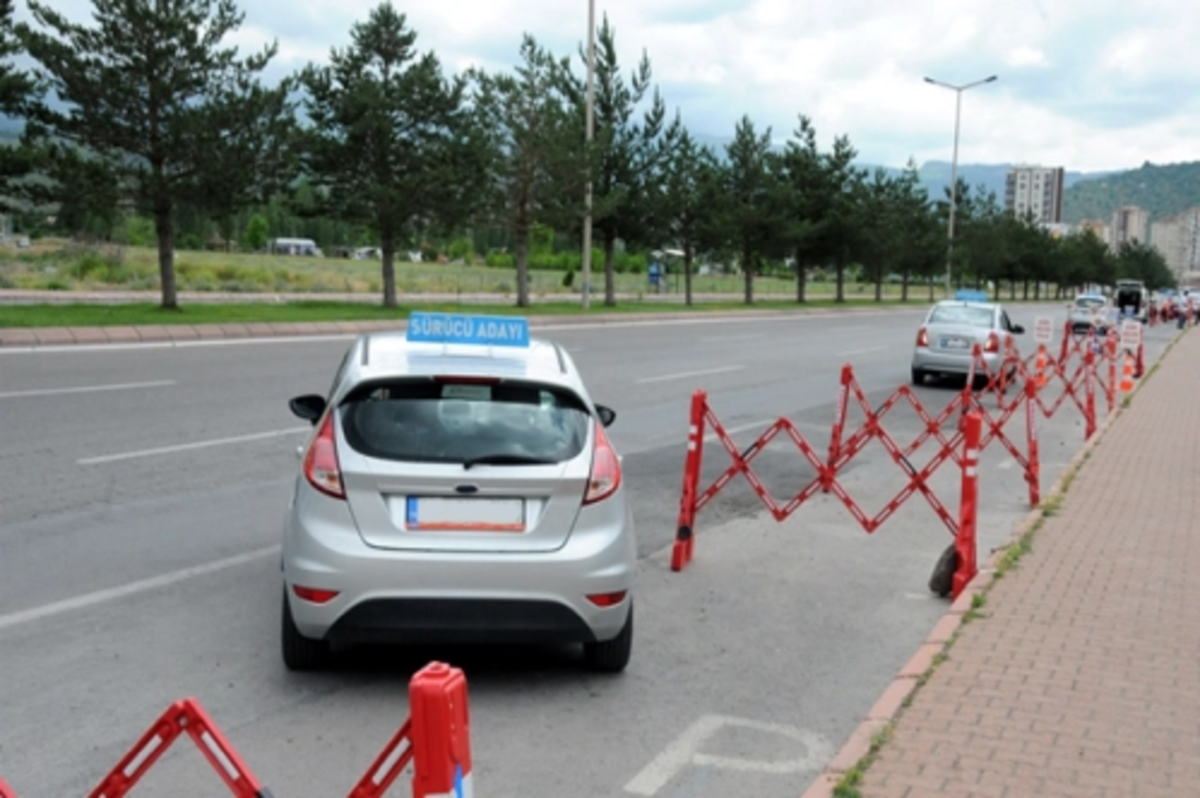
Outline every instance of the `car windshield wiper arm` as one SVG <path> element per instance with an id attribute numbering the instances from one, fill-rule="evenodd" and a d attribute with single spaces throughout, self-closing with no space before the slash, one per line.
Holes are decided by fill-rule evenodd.
<path id="1" fill-rule="evenodd" d="M 495 453 L 467 459 L 463 463 L 464 470 L 468 470 L 476 465 L 554 465 L 556 461 L 544 458 L 507 453 Z"/>

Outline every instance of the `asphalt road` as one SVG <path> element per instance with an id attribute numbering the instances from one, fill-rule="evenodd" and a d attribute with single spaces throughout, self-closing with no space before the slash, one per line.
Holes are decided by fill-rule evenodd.
<path id="1" fill-rule="evenodd" d="M 578 651 L 554 649 L 363 649 L 326 674 L 289 674 L 280 662 L 278 545 L 283 512 L 307 426 L 290 415 L 285 404 L 296 393 L 325 392 L 348 338 L 0 353 L 0 776 L 25 796 L 86 794 L 171 701 L 188 695 L 200 699 L 259 777 L 279 797 L 345 795 L 406 716 L 408 677 L 433 658 L 462 666 L 469 677 L 476 791 L 494 797 L 796 795 L 815 777 L 946 609 L 924 585 L 950 534 L 918 496 L 869 536 L 832 497 L 819 497 L 782 524 L 775 522 L 741 480 L 730 485 L 699 515 L 695 563 L 680 575 L 668 570 L 676 519 L 690 394 L 701 387 L 740 447 L 784 414 L 822 451 L 827 447 L 841 367 L 849 362 L 873 406 L 908 380 L 908 360 L 920 310 L 847 315 L 609 324 L 540 329 L 572 351 L 596 400 L 618 410 L 611 436 L 624 458 L 642 553 L 634 660 L 623 677 L 600 677 L 582 670 Z M 1002 544 L 1029 506 L 1023 478 L 1012 457 L 993 443 L 981 465 L 980 552 Z M 181 744 L 150 771 L 141 794 L 222 795 L 223 786 L 195 751 Z M 903 470 L 875 443 L 842 473 L 842 482 L 873 514 L 907 482 Z M 1081 415 L 1069 405 L 1039 425 L 1045 490 L 1084 441 Z M 779 439 L 754 464 L 775 496 L 784 499 L 813 473 L 790 442 Z M 903 446 L 920 434 L 921 421 L 902 405 L 885 418 L 884 426 Z M 957 385 L 929 385 L 916 393 L 935 412 L 953 400 Z M 952 511 L 957 509 L 957 475 L 945 467 L 931 484 Z M 710 480 L 730 461 L 712 440 L 705 449 L 705 476 Z M 1175 331 L 1161 326 L 1147 332 L 1147 358 L 1156 358 Z M 1011 316 L 1032 331 L 1034 316 L 1063 310 L 1014 306 Z M 1024 418 L 1018 415 L 1005 429 L 1023 448 Z M 919 466 L 935 451 L 931 445 L 912 457 Z"/>

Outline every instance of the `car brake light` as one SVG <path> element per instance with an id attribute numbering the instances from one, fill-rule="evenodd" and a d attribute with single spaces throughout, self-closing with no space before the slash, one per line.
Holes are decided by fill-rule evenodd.
<path id="1" fill-rule="evenodd" d="M 999 352 L 999 337 L 994 333 L 990 333 L 984 348 L 984 352 Z"/>
<path id="2" fill-rule="evenodd" d="M 339 595 L 339 591 L 327 590 L 293 585 L 293 591 L 296 596 L 303 600 L 316 604 L 325 604 L 331 601 Z"/>
<path id="3" fill-rule="evenodd" d="M 596 423 L 596 435 L 589 479 L 583 502 L 585 505 L 598 502 L 612 495 L 621 484 L 621 469 L 618 457 L 603 427 Z"/>
<path id="4" fill-rule="evenodd" d="M 313 487 L 325 494 L 338 499 L 346 499 L 336 448 L 336 439 L 333 420 L 334 413 L 331 409 L 325 415 L 316 435 L 310 444 L 304 460 L 303 469 L 304 476 Z"/>
<path id="5" fill-rule="evenodd" d="M 614 592 L 587 595 L 587 599 L 597 607 L 606 608 L 615 606 L 621 603 L 627 595 L 627 591 L 622 590 Z"/>
<path id="6" fill-rule="evenodd" d="M 929 347 L 929 342 L 927 330 L 925 327 L 921 327 L 918 332 L 916 345 L 919 347 Z"/>

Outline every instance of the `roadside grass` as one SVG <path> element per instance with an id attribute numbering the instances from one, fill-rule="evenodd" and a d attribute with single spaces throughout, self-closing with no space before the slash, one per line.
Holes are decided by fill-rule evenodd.
<path id="1" fill-rule="evenodd" d="M 175 270 L 179 291 L 256 293 L 281 292 L 380 294 L 382 285 L 380 261 L 325 257 L 304 257 L 238 252 L 188 251 L 176 252 Z M 0 288 L 43 290 L 155 290 L 159 287 L 156 249 L 109 244 L 84 245 L 48 238 L 28 250 L 0 249 Z M 515 295 L 515 270 L 477 264 L 395 261 L 397 291 L 404 293 L 480 294 Z M 581 275 L 552 270 L 530 270 L 528 286 L 533 297 L 577 296 Z M 744 290 L 744 280 L 740 275 L 693 274 L 694 293 L 737 294 Z M 651 295 L 655 291 L 642 271 L 614 274 L 616 293 Z M 755 293 L 794 295 L 795 280 L 787 277 L 762 276 L 755 279 Z M 661 293 L 679 295 L 684 291 L 682 274 L 668 273 Z M 846 281 L 846 294 L 873 299 L 875 286 Z M 911 302 L 929 300 L 929 286 L 915 283 L 909 289 Z M 815 295 L 834 295 L 833 283 L 809 283 L 808 290 Z M 593 272 L 592 291 L 602 293 L 605 279 L 602 266 Z M 883 284 L 882 297 L 898 299 L 902 290 L 898 284 Z M 934 286 L 934 294 L 941 296 L 941 288 Z"/>
<path id="2" fill-rule="evenodd" d="M 829 300 L 814 300 L 801 305 L 794 302 L 764 301 L 748 306 L 744 303 L 707 301 L 688 306 L 678 302 L 626 301 L 610 307 L 594 300 L 590 309 L 584 311 L 577 302 L 542 302 L 523 309 L 512 303 L 465 303 L 426 301 L 419 296 L 401 297 L 401 307 L 389 309 L 377 303 L 332 301 L 319 299 L 283 302 L 256 301 L 238 302 L 181 302 L 179 309 L 169 310 L 148 302 L 112 304 L 75 303 L 28 303 L 0 305 L 0 328 L 160 325 L 239 323 L 265 323 L 403 320 L 413 311 L 467 312 L 486 315 L 553 316 L 601 316 L 617 314 L 752 311 L 792 311 L 804 309 L 876 306 L 875 301 L 849 300 L 839 304 Z"/>

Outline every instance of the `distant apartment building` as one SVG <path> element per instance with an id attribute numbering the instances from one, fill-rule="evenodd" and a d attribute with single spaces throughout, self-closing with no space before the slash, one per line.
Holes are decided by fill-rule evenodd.
<path id="1" fill-rule="evenodd" d="M 1151 225 L 1150 243 L 1162 256 L 1177 277 L 1181 280 L 1190 274 L 1200 272 L 1200 207 L 1195 207 L 1175 216 L 1166 218 Z"/>
<path id="2" fill-rule="evenodd" d="M 1134 241 L 1148 243 L 1147 235 L 1149 216 L 1147 211 L 1136 206 L 1125 206 L 1116 210 L 1113 214 L 1110 230 L 1110 245 L 1114 251 L 1119 248 L 1121 244 Z"/>
<path id="3" fill-rule="evenodd" d="M 1035 220 L 1044 224 L 1062 223 L 1062 209 L 1065 171 L 1062 167 L 1018 166 L 1009 169 L 1006 176 L 1005 197 L 1005 208 L 1020 218 L 1031 214 Z"/>

